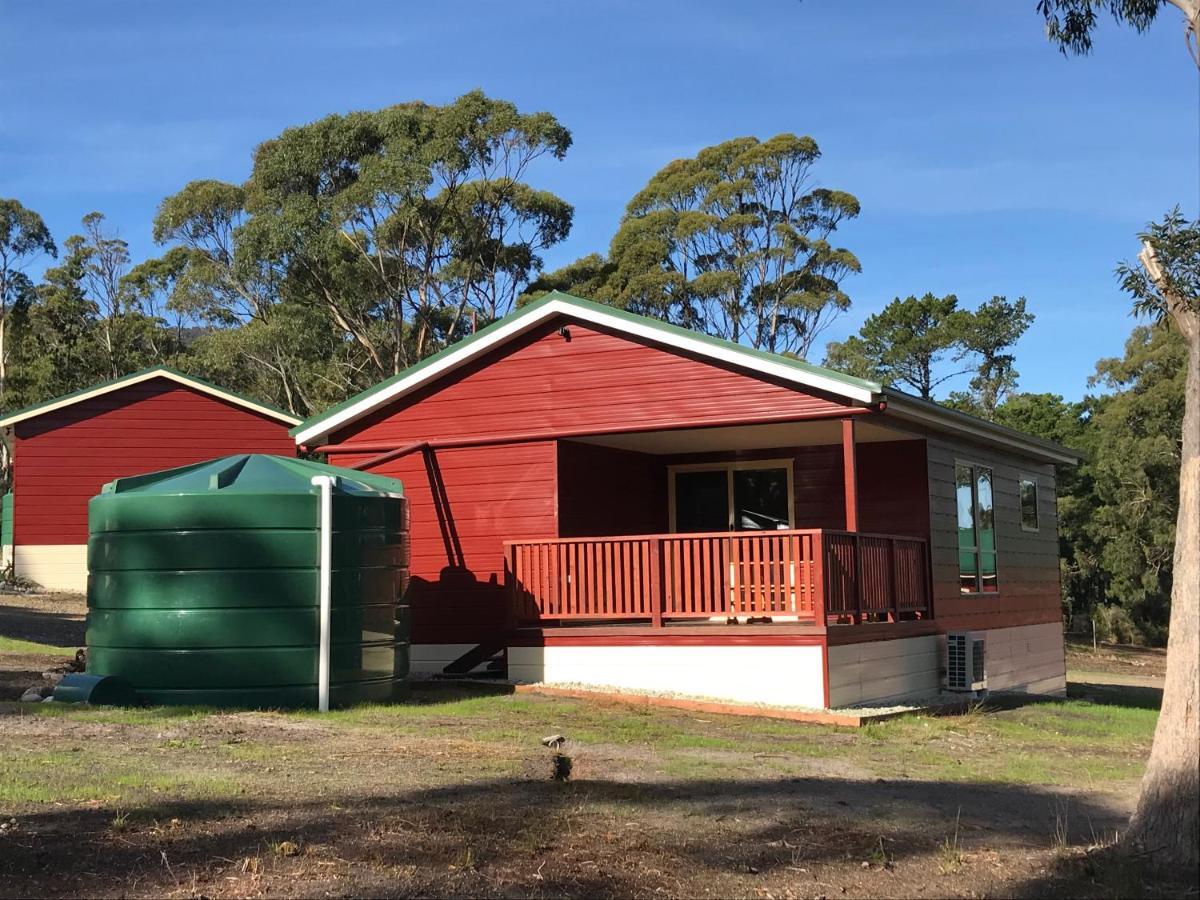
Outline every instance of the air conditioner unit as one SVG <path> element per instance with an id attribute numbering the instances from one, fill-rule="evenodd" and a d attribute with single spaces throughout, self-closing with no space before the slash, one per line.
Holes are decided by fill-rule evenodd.
<path id="1" fill-rule="evenodd" d="M 983 635 L 970 632 L 952 632 L 947 635 L 947 656 L 946 661 L 947 689 L 951 691 L 966 692 L 985 691 L 987 686 L 985 659 L 985 639 Z"/>

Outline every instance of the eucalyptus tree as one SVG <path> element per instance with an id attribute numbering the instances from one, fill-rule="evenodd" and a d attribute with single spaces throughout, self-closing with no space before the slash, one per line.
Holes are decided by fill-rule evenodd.
<path id="1" fill-rule="evenodd" d="M 544 158 L 562 159 L 571 143 L 570 133 L 548 112 L 521 114 L 513 104 L 488 98 L 476 90 L 443 107 L 411 102 L 377 111 L 330 116 L 312 124 L 288 129 L 256 150 L 251 178 L 245 187 L 248 218 L 236 231 L 235 266 L 265 265 L 287 299 L 320 305 L 364 354 L 368 381 L 397 372 L 467 333 L 476 320 L 489 321 L 506 313 L 525 284 L 542 268 L 541 251 L 567 236 L 574 210 L 564 201 L 525 182 L 535 164 Z"/>
<path id="2" fill-rule="evenodd" d="M 605 259 L 594 254 L 548 275 L 532 286 L 529 297 L 553 288 L 563 289 L 768 351 L 807 356 L 818 336 L 851 302 L 840 286 L 845 276 L 861 268 L 852 252 L 830 242 L 839 225 L 859 214 L 859 201 L 849 193 L 817 186 L 813 169 L 821 154 L 813 138 L 782 133 L 765 141 L 745 136 L 703 149 L 694 157 L 668 163 L 631 199 Z"/>
<path id="3" fill-rule="evenodd" d="M 1124 288 L 1134 299 L 1134 311 L 1177 329 L 1187 346 L 1186 378 L 1183 388 L 1182 432 L 1178 450 L 1179 504 L 1175 528 L 1167 666 L 1162 707 L 1136 811 L 1131 822 L 1129 837 L 1154 855 L 1193 867 L 1200 863 L 1200 313 L 1200 220 L 1188 221 L 1177 208 L 1141 233 L 1142 247 L 1137 264 L 1123 264 L 1117 269 Z"/>
<path id="4" fill-rule="evenodd" d="M 1134 297 L 1136 310 L 1172 323 L 1188 343 L 1188 368 L 1180 450 L 1179 508 L 1176 527 L 1167 668 L 1163 702 L 1148 766 L 1128 837 L 1158 859 L 1183 864 L 1194 872 L 1200 861 L 1200 555 L 1195 548 L 1200 547 L 1200 221 L 1188 222 L 1177 209 L 1145 231 L 1138 266 L 1124 265 L 1118 270 L 1127 291 Z M 1045 19 L 1047 37 L 1065 53 L 1090 53 L 1099 12 L 1108 12 L 1117 21 L 1144 32 L 1169 4 L 1182 13 L 1185 44 L 1194 64 L 1200 69 L 1200 0 L 1039 0 L 1038 9 Z"/>
<path id="5" fill-rule="evenodd" d="M 40 215 L 27 208 L 16 199 L 0 199 L 0 408 L 4 407 L 10 350 L 7 333 L 12 309 L 19 304 L 27 303 L 33 296 L 33 282 L 24 271 L 25 267 L 39 256 L 56 257 L 57 249 L 49 230 Z"/>
<path id="6" fill-rule="evenodd" d="M 341 370 L 330 347 L 337 344 L 334 328 L 321 311 L 282 303 L 282 274 L 269 262 L 247 252 L 236 253 L 240 234 L 247 220 L 245 187 L 214 180 L 193 181 L 161 203 L 153 224 L 154 241 L 169 248 L 161 257 L 142 263 L 129 277 L 143 295 L 169 312 L 179 327 L 186 323 L 197 336 L 189 347 L 189 362 L 209 377 L 238 390 L 270 401 L 303 417 L 342 399 L 361 385 L 359 379 Z"/>

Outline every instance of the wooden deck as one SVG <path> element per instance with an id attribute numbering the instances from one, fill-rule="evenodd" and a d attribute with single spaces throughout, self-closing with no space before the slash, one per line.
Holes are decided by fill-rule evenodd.
<path id="1" fill-rule="evenodd" d="M 512 625 L 516 628 L 563 624 L 644 623 L 659 629 L 669 624 L 756 621 L 805 626 L 891 622 L 931 618 L 928 546 L 922 538 L 812 528 L 811 530 L 639 535 L 506 541 L 506 580 L 512 595 Z"/>

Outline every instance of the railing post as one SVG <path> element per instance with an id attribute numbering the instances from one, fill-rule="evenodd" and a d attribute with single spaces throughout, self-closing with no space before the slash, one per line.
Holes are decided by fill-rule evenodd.
<path id="1" fill-rule="evenodd" d="M 517 549 L 515 544 L 505 543 L 504 577 L 507 601 L 504 619 L 505 634 L 515 631 L 519 622 L 518 609 L 518 581 L 516 573 L 516 563 Z"/>
<path id="2" fill-rule="evenodd" d="M 932 568 L 931 549 L 929 541 L 922 540 L 921 554 L 924 571 L 922 581 L 926 590 L 925 603 L 925 617 L 930 620 L 935 620 L 933 576 Z"/>
<path id="3" fill-rule="evenodd" d="M 845 531 L 857 532 L 859 528 L 859 513 L 856 450 L 855 419 L 847 417 L 841 420 L 842 430 L 843 468 L 845 516 Z"/>
<path id="4" fill-rule="evenodd" d="M 861 580 L 862 574 L 861 551 L 861 543 L 859 534 L 857 532 L 852 535 L 853 543 L 854 571 L 854 586 L 855 606 L 854 623 L 859 624 L 863 623 L 862 598 L 862 589 Z"/>
<path id="5" fill-rule="evenodd" d="M 814 623 L 824 628 L 828 625 L 825 570 L 826 552 L 824 537 L 824 531 L 818 531 L 813 536 L 812 558 L 813 562 L 813 597 Z"/>
<path id="6" fill-rule="evenodd" d="M 663 617 L 664 597 L 662 581 L 662 540 L 656 537 L 649 540 L 649 574 L 652 627 L 660 629 L 663 625 Z"/>
<path id="7" fill-rule="evenodd" d="M 899 569 L 899 561 L 897 551 L 897 539 L 893 537 L 888 542 L 891 564 L 890 610 L 889 612 L 890 620 L 894 622 L 900 620 L 900 609 L 898 593 L 900 584 Z"/>

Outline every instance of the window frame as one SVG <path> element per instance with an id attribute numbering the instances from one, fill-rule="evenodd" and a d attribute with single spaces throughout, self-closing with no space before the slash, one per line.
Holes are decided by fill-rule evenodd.
<path id="1" fill-rule="evenodd" d="M 733 532 L 735 511 L 733 472 L 741 470 L 758 470 L 781 469 L 786 470 L 789 530 L 795 530 L 794 458 L 774 458 L 760 460 L 675 464 L 667 466 L 668 486 L 667 493 L 669 532 L 673 534 L 678 533 L 676 518 L 676 472 L 689 472 L 724 471 L 726 475 L 727 501 L 727 531 Z"/>
<path id="2" fill-rule="evenodd" d="M 1040 485 L 1036 476 L 1025 473 L 1018 473 L 1018 502 L 1021 528 L 1024 533 L 1039 533 L 1041 529 L 1040 500 Z M 1033 486 L 1033 501 L 1034 525 L 1031 527 L 1025 524 L 1025 509 L 1023 487 L 1027 482 Z"/>
<path id="3" fill-rule="evenodd" d="M 995 465 L 956 458 L 954 462 L 955 508 L 956 536 L 955 549 L 959 557 L 958 572 L 959 596 L 975 598 L 993 598 L 1000 595 L 998 522 L 996 515 L 996 470 Z M 961 555 L 964 551 L 960 543 L 961 537 L 958 524 L 958 471 L 960 466 L 970 471 L 971 506 L 974 546 L 970 550 L 975 561 L 974 590 L 962 591 L 962 574 Z M 992 550 L 984 551 L 981 546 L 981 529 L 979 495 L 979 474 L 982 469 L 988 472 L 991 492 L 992 531 L 994 545 Z M 980 558 L 985 551 L 994 557 L 996 589 L 992 591 L 983 591 L 982 586 L 983 573 Z"/>

